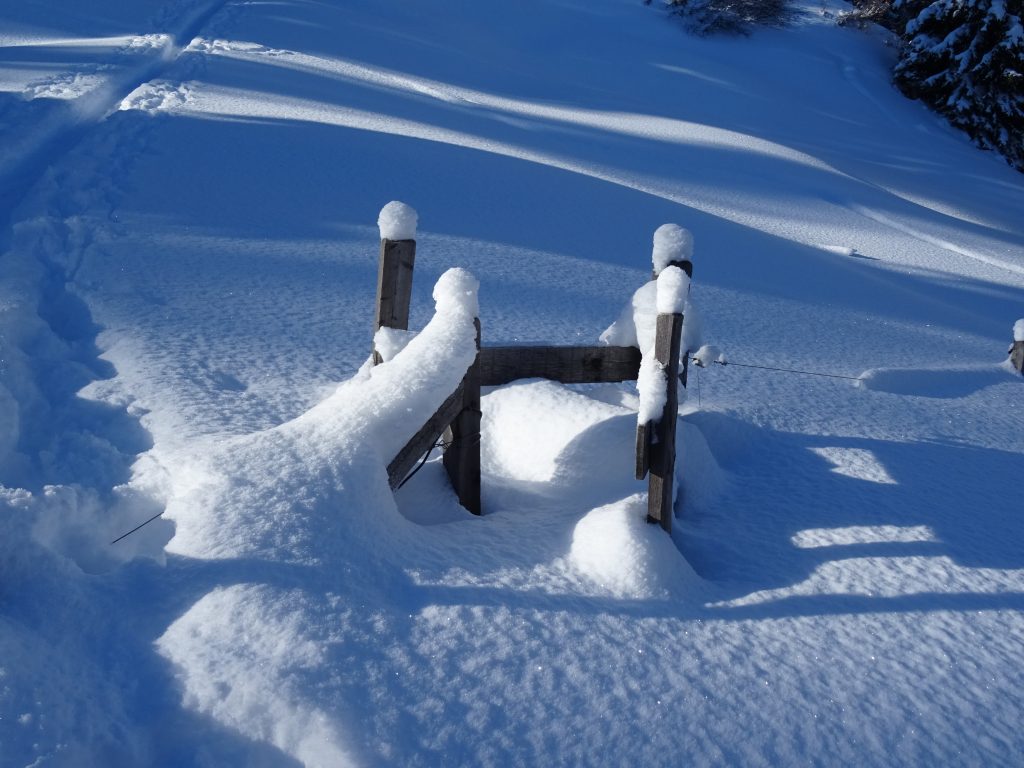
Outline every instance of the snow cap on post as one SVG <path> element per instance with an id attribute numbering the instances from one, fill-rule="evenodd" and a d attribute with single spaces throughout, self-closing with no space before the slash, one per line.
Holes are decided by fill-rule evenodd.
<path id="1" fill-rule="evenodd" d="M 450 268 L 438 280 L 433 290 L 433 298 L 435 302 L 437 312 L 444 314 L 467 314 L 472 317 L 477 317 L 479 313 L 478 296 L 479 282 L 470 272 L 462 268 Z"/>
<path id="2" fill-rule="evenodd" d="M 690 280 L 684 271 L 679 267 L 672 265 L 664 268 L 660 273 L 657 279 L 657 292 L 656 305 L 658 314 L 683 314 L 689 288 Z"/>
<path id="3" fill-rule="evenodd" d="M 1024 317 L 1016 321 L 1014 325 L 1014 341 L 1019 342 L 1024 341 Z"/>
<path id="4" fill-rule="evenodd" d="M 378 219 L 381 240 L 415 240 L 418 220 L 417 212 L 411 207 L 399 201 L 391 201 L 381 209 Z"/>
<path id="5" fill-rule="evenodd" d="M 654 232 L 652 259 L 655 274 L 659 274 L 673 262 L 692 261 L 693 249 L 693 236 L 688 230 L 676 224 L 667 223 L 661 226 Z"/>

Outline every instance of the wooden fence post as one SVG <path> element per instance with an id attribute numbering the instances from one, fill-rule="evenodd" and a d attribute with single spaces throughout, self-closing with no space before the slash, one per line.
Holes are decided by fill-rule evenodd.
<path id="1" fill-rule="evenodd" d="M 666 268 L 669 266 L 675 266 L 681 268 L 692 280 L 693 272 L 693 264 L 691 260 L 685 259 L 686 260 L 671 261 L 666 264 Z M 652 271 L 652 279 L 657 280 L 658 277 L 663 270 L 657 270 L 655 267 Z"/>
<path id="2" fill-rule="evenodd" d="M 445 433 L 444 440 L 447 445 L 443 458 L 443 463 L 461 505 L 475 515 L 481 515 L 481 366 L 480 362 L 481 330 L 480 321 L 478 317 L 475 321 L 477 356 L 467 372 L 462 384 L 463 394 L 462 408 Z"/>
<path id="3" fill-rule="evenodd" d="M 683 314 L 658 314 L 654 357 L 664 368 L 666 379 L 666 402 L 661 417 L 653 426 L 653 439 L 650 449 L 650 470 L 648 496 L 648 521 L 659 522 L 664 530 L 671 532 L 673 512 L 673 501 L 675 462 L 675 440 L 678 411 L 679 360 L 683 320 Z"/>
<path id="4" fill-rule="evenodd" d="M 1010 360 L 1014 368 L 1024 376 L 1024 318 L 1017 320 L 1014 326 L 1014 341 L 1009 350 Z"/>
<path id="5" fill-rule="evenodd" d="M 1012 364 L 1017 371 L 1023 375 L 1024 375 L 1024 341 L 1015 341 L 1010 350 L 1010 359 Z"/>
<path id="6" fill-rule="evenodd" d="M 693 274 L 693 265 L 692 260 L 687 258 L 682 260 L 674 260 L 669 262 L 664 266 L 676 266 L 683 270 L 692 281 Z M 690 350 L 683 350 L 684 354 L 681 364 L 679 374 L 679 379 L 685 389 L 688 382 L 688 370 L 689 354 Z M 652 272 L 653 279 L 656 281 L 662 270 L 654 268 Z"/>
<path id="7" fill-rule="evenodd" d="M 381 239 L 374 331 L 386 327 L 408 331 L 416 240 L 395 240 Z M 384 360 L 374 348 L 373 353 L 373 364 L 379 364 Z"/>

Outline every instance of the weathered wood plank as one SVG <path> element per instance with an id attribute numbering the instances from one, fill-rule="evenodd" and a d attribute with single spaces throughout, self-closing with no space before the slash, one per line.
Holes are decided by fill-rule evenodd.
<path id="1" fill-rule="evenodd" d="M 408 329 L 416 245 L 416 240 L 401 240 L 395 241 L 384 239 L 381 243 L 378 276 L 374 331 L 384 326 L 404 330 Z M 383 360 L 374 349 L 373 354 L 374 364 L 378 364 Z"/>
<path id="2" fill-rule="evenodd" d="M 675 439 L 678 410 L 679 356 L 683 318 L 683 314 L 659 314 L 657 320 L 655 351 L 656 360 L 664 366 L 667 381 L 666 404 L 661 417 L 654 425 L 654 434 L 651 452 L 648 494 L 648 520 L 659 522 L 666 531 L 671 532 L 672 523 L 675 462 Z"/>
<path id="3" fill-rule="evenodd" d="M 482 514 L 481 495 L 481 389 L 480 352 L 481 326 L 478 317 L 475 321 L 477 354 L 476 359 L 463 378 L 461 407 L 456 417 L 452 420 L 448 431 L 451 439 L 443 458 L 444 465 L 461 505 L 472 513 L 478 515 Z"/>
<path id="4" fill-rule="evenodd" d="M 431 417 L 400 451 L 389 464 L 387 469 L 390 487 L 394 489 L 403 481 L 416 464 L 436 443 L 449 424 L 457 417 L 463 406 L 464 393 L 462 384 L 451 394 Z"/>
<path id="5" fill-rule="evenodd" d="M 651 439 L 653 431 L 653 426 L 651 422 L 643 424 L 638 424 L 636 434 L 636 463 L 635 476 L 637 480 L 641 480 L 646 477 L 650 467 L 650 459 Z"/>
<path id="6" fill-rule="evenodd" d="M 496 346 L 481 348 L 480 357 L 481 385 L 486 386 L 495 386 L 526 378 L 544 378 L 568 384 L 614 382 L 633 380 L 637 378 L 641 357 L 639 350 L 632 347 L 596 346 L 567 347 L 563 346 Z"/>
<path id="7" fill-rule="evenodd" d="M 1010 350 L 1010 359 L 1012 364 L 1017 371 L 1024 374 L 1024 341 L 1015 341 Z"/>

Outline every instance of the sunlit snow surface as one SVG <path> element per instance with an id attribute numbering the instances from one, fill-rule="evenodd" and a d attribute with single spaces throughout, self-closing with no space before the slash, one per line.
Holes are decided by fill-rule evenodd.
<path id="1" fill-rule="evenodd" d="M 48 0 L 0 9 L 0 526 L 0 763 L 15 765 L 287 766 L 292 765 L 1014 765 L 1024 753 L 1024 549 L 1020 505 L 1022 380 L 1001 363 L 1024 307 L 1023 178 L 891 88 L 881 36 L 833 26 L 837 2 L 808 2 L 792 28 L 721 40 L 688 38 L 656 8 L 632 1 L 239 3 L 192 0 Z M 607 326 L 615 344 L 653 338 L 653 313 L 634 315 L 633 293 L 650 279 L 652 234 L 667 221 L 692 231 L 696 269 L 691 290 L 707 339 L 736 363 L 843 375 L 851 381 L 718 365 L 692 369 L 679 439 L 681 495 L 672 539 L 643 521 L 645 484 L 632 479 L 638 403 L 633 384 L 571 388 L 533 380 L 486 392 L 483 401 L 484 517 L 472 518 L 457 505 L 437 456 L 392 497 L 384 466 L 469 363 L 475 335 L 466 303 L 435 309 L 434 283 L 451 266 L 477 278 L 483 343 L 594 343 Z M 380 208 L 399 199 L 419 212 L 411 335 L 388 335 L 388 362 L 369 373 Z M 165 508 L 165 516 L 113 546 L 113 539 Z M 636 299 L 654 307 L 653 282 Z"/>

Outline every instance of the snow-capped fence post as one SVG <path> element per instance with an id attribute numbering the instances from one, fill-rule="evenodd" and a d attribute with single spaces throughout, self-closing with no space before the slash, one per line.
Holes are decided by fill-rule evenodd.
<path id="1" fill-rule="evenodd" d="M 476 515 L 482 514 L 481 499 L 481 365 L 480 361 L 481 335 L 480 319 L 475 318 L 477 355 L 474 362 L 467 371 L 462 384 L 462 408 L 445 432 L 443 440 L 447 447 L 443 456 L 443 464 L 462 507 Z"/>
<path id="2" fill-rule="evenodd" d="M 664 530 L 671 533 L 674 503 L 674 482 L 676 455 L 676 424 L 678 416 L 678 396 L 680 357 L 685 301 L 689 286 L 689 276 L 674 265 L 665 265 L 659 272 L 658 280 L 656 333 L 653 351 L 655 364 L 665 373 L 655 378 L 656 386 L 664 386 L 664 404 L 659 417 L 646 419 L 638 428 L 638 472 L 642 462 L 649 468 L 648 499 L 648 521 L 659 522 Z M 641 403 L 652 395 L 641 390 Z M 646 450 L 648 458 L 640 459 L 639 450 Z M 658 401 L 661 393 L 653 393 Z"/>
<path id="3" fill-rule="evenodd" d="M 679 267 L 691 280 L 693 276 L 693 264 L 692 260 L 694 245 L 693 237 L 689 230 L 675 224 L 664 224 L 657 229 L 654 234 L 654 245 L 652 255 L 653 270 L 652 271 L 653 279 L 657 280 L 662 271 L 669 266 Z M 685 354 L 682 360 L 679 378 L 684 387 L 687 386 L 689 354 Z"/>
<path id="4" fill-rule="evenodd" d="M 381 239 L 374 332 L 383 326 L 408 331 L 414 262 L 415 264 L 417 214 L 412 208 L 398 201 L 393 201 L 382 208 L 378 221 Z M 375 348 L 373 354 L 373 364 L 379 364 L 384 360 Z"/>
<path id="5" fill-rule="evenodd" d="M 692 256 L 693 252 L 693 236 L 687 229 L 675 224 L 664 224 L 657 229 L 654 234 L 654 245 L 652 255 L 652 279 L 657 280 L 662 271 L 669 266 L 676 266 L 683 270 L 690 279 L 693 274 Z"/>
<path id="6" fill-rule="evenodd" d="M 1024 318 L 1015 321 L 1014 330 L 1014 341 L 1009 350 L 1010 360 L 1015 370 L 1024 375 Z"/>

